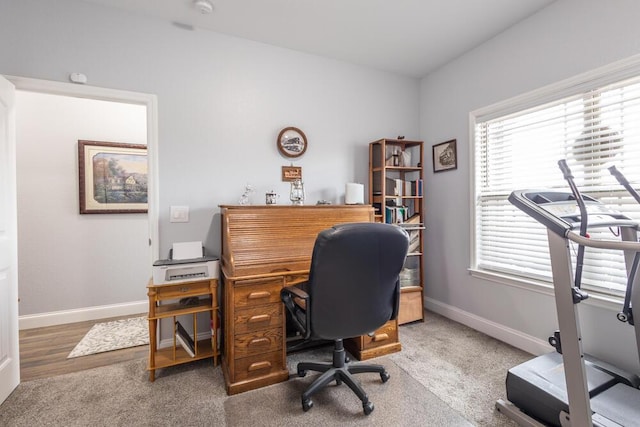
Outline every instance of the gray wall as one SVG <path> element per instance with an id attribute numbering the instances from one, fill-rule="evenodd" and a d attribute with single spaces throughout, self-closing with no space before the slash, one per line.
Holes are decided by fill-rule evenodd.
<path id="1" fill-rule="evenodd" d="M 146 299 L 146 288 L 139 285 L 149 280 L 148 266 L 150 257 L 148 215 L 144 214 L 79 215 L 78 178 L 78 139 L 146 144 L 147 140 L 146 106 L 21 91 L 16 91 L 16 146 L 18 214 L 18 267 L 20 294 L 19 314 L 23 316 L 90 306 L 102 306 Z"/>
<path id="2" fill-rule="evenodd" d="M 633 0 L 600 1 L 596 0 L 561 0 L 421 80 L 421 136 L 428 145 L 454 138 L 458 141 L 459 162 L 457 171 L 434 174 L 427 170 L 426 181 L 427 230 L 426 235 L 426 292 L 429 304 L 443 311 L 461 311 L 469 319 L 477 318 L 496 329 L 515 330 L 517 334 L 527 334 L 545 341 L 556 327 L 555 307 L 551 290 L 538 289 L 530 290 L 472 277 L 468 271 L 470 264 L 470 238 L 469 113 L 474 110 L 559 81 L 627 57 L 640 53 L 640 2 Z M 580 311 L 584 321 L 582 329 L 586 350 L 624 366 L 638 369 L 638 361 L 632 329 L 614 319 L 619 306 L 592 301 L 581 304 Z"/>
<path id="3" fill-rule="evenodd" d="M 166 257 L 172 242 L 203 240 L 211 252 L 219 253 L 219 204 L 236 204 L 247 182 L 255 186 L 254 203 L 264 203 L 264 192 L 273 189 L 281 194 L 281 203 L 288 203 L 289 185 L 281 182 L 281 166 L 292 163 L 278 154 L 275 142 L 279 131 L 286 126 L 297 126 L 305 132 L 309 142 L 307 153 L 295 165 L 302 166 L 308 201 L 311 205 L 320 199 L 343 202 L 345 182 L 367 182 L 368 142 L 379 138 L 403 135 L 410 139 L 419 137 L 419 80 L 201 30 L 188 31 L 165 22 L 74 0 L 0 0 L 0 74 L 67 82 L 69 73 L 80 72 L 88 75 L 89 85 L 154 94 L 158 96 L 159 130 L 160 254 Z M 169 223 L 170 205 L 188 205 L 192 211 L 190 223 Z M 93 305 L 91 298 L 84 298 L 68 309 Z M 83 283 L 70 283 L 66 285 L 82 296 Z M 118 295 L 114 301 L 129 302 L 124 296 Z M 45 312 L 47 304 L 36 304 Z M 138 284 L 143 290 L 147 282 Z"/>

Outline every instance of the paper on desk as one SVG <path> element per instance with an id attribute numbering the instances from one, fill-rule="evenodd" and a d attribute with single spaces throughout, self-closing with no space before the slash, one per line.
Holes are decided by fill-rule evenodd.
<path id="1" fill-rule="evenodd" d="M 200 258 L 203 256 L 202 243 L 201 241 L 196 241 L 192 242 L 178 242 L 173 244 L 172 249 L 172 259 L 177 260 Z"/>

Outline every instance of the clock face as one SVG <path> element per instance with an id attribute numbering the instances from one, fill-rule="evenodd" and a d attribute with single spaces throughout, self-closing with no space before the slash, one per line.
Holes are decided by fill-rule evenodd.
<path id="1" fill-rule="evenodd" d="M 301 157 L 307 149 L 307 140 L 305 134 L 300 129 L 293 127 L 286 127 L 280 131 L 277 141 L 278 149 L 282 155 L 291 158 Z"/>

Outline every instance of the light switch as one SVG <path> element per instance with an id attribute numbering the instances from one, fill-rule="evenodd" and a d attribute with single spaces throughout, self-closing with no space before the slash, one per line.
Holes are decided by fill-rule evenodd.
<path id="1" fill-rule="evenodd" d="M 189 222 L 189 206 L 170 206 L 170 222 L 174 223 L 177 222 Z"/>

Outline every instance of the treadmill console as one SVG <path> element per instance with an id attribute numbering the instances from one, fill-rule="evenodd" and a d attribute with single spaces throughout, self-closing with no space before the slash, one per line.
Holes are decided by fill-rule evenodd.
<path id="1" fill-rule="evenodd" d="M 511 193 L 508 199 L 515 206 L 557 234 L 565 236 L 569 230 L 580 229 L 581 219 L 581 214 L 575 197 L 571 192 L 547 190 L 518 190 Z M 610 208 L 600 202 L 596 199 L 586 195 L 582 195 L 587 212 L 588 227 L 606 227 L 629 226 L 631 219 L 617 211 Z"/>

